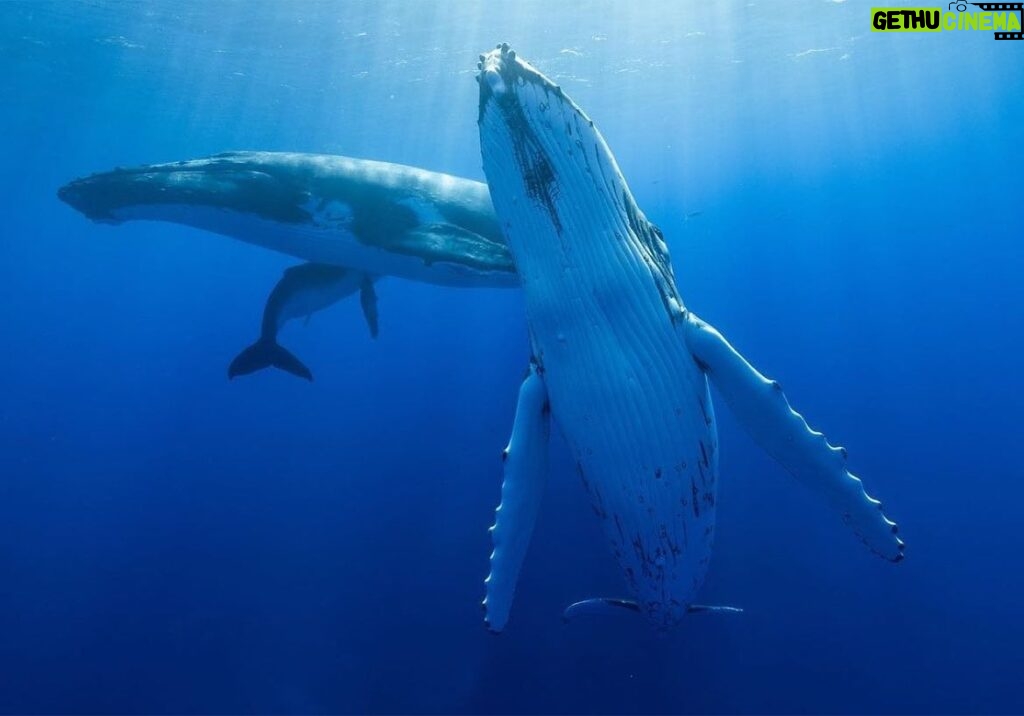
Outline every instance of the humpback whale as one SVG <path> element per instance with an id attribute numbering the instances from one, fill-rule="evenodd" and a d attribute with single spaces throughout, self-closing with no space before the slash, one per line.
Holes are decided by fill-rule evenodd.
<path id="1" fill-rule="evenodd" d="M 901 560 L 905 549 L 894 525 L 847 467 L 847 450 L 832 446 L 794 410 L 777 382 L 765 378 L 717 331 L 686 308 L 679 293 L 663 235 L 637 205 L 606 142 L 589 117 L 560 88 L 504 45 L 480 57 L 478 124 L 483 165 L 495 209 L 522 280 L 532 355 L 519 395 L 510 440 L 505 450 L 501 499 L 491 531 L 493 546 L 484 602 L 486 623 L 492 631 L 502 631 L 509 617 L 516 581 L 539 510 L 547 463 L 546 452 L 551 420 L 559 427 L 575 459 L 580 477 L 630 591 L 629 599 L 589 599 L 570 606 L 565 615 L 622 611 L 642 613 L 658 629 L 671 629 L 689 612 L 732 609 L 695 604 L 708 567 L 714 537 L 719 448 L 709 379 L 753 439 L 797 479 L 819 494 L 870 550 L 893 562 Z"/>
<path id="2" fill-rule="evenodd" d="M 310 381 L 314 380 L 312 372 L 290 352 L 278 344 L 277 335 L 285 323 L 296 318 L 307 317 L 359 291 L 361 306 L 372 337 L 376 338 L 378 331 L 377 302 L 373 276 L 346 268 L 313 263 L 306 263 L 286 270 L 268 298 L 264 311 L 260 338 L 240 353 L 231 363 L 228 370 L 229 379 L 273 366 Z"/>
<path id="3" fill-rule="evenodd" d="M 310 262 L 344 267 L 374 275 L 384 275 L 449 286 L 517 286 L 517 277 L 483 183 L 408 166 L 339 156 L 274 152 L 233 152 L 200 159 L 114 170 L 74 180 L 58 189 L 58 197 L 94 221 L 115 224 L 130 220 L 154 220 L 184 224 L 259 245 Z"/>
<path id="4" fill-rule="evenodd" d="M 312 314 L 358 291 L 372 334 L 376 335 L 376 298 L 373 292 L 374 276 L 392 276 L 447 286 L 517 287 L 518 279 L 483 183 L 408 166 L 339 156 L 277 152 L 234 152 L 198 159 L 109 171 L 74 180 L 57 190 L 59 198 L 94 221 L 113 224 L 140 219 L 179 223 L 266 247 L 309 262 L 288 271 L 269 296 L 265 309 L 260 340 L 241 353 L 229 366 L 229 378 L 273 365 L 301 377 L 312 379 L 309 369 L 275 342 L 278 331 L 288 320 Z"/>

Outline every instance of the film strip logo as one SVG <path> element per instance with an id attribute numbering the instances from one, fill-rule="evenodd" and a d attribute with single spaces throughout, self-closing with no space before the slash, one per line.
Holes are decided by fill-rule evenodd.
<path id="1" fill-rule="evenodd" d="M 955 0 L 949 3 L 948 9 L 962 12 L 966 11 L 969 4 L 988 12 L 1017 12 L 1021 14 L 1021 25 L 1024 26 L 1024 2 L 1008 3 L 1003 2 L 985 3 L 964 2 L 961 0 Z M 1024 32 L 1018 31 L 1014 32 L 998 31 L 994 33 L 994 40 L 1024 40 Z"/>

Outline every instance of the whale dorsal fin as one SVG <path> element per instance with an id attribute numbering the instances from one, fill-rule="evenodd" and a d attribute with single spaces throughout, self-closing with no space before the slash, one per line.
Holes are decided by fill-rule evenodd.
<path id="1" fill-rule="evenodd" d="M 550 426 L 550 414 L 547 392 L 536 363 L 532 361 L 528 373 L 520 389 L 510 442 L 503 452 L 504 472 L 500 503 L 495 514 L 495 523 L 490 529 L 493 545 L 490 561 L 490 573 L 486 580 L 486 596 L 483 602 L 487 626 L 494 633 L 500 632 L 507 622 L 519 573 L 539 511 L 546 480 Z"/>
<path id="2" fill-rule="evenodd" d="M 903 558 L 904 544 L 896 535 L 898 527 L 883 514 L 881 503 L 867 494 L 861 481 L 846 469 L 846 449 L 830 445 L 822 433 L 812 430 L 802 416 L 793 410 L 778 383 L 764 377 L 734 349 L 718 331 L 689 312 L 682 324 L 687 346 L 695 360 L 722 395 L 739 421 L 755 442 L 801 482 L 826 499 L 869 550 L 891 561 L 898 562 Z"/>

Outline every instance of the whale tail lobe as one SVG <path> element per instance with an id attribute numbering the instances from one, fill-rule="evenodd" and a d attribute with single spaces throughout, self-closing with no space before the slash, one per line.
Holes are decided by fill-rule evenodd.
<path id="1" fill-rule="evenodd" d="M 567 623 L 581 616 L 614 616 L 624 614 L 642 613 L 642 609 L 639 603 L 628 599 L 606 598 L 591 598 L 571 604 L 563 613 L 563 622 Z M 742 613 L 743 609 L 730 606 L 716 606 L 691 604 L 686 607 L 687 614 L 704 613 L 733 614 Z"/>
<path id="2" fill-rule="evenodd" d="M 262 338 L 255 343 L 243 350 L 231 363 L 228 370 L 229 379 L 248 374 L 273 366 L 299 377 L 310 381 L 314 380 L 310 370 L 295 356 L 276 342 L 273 338 Z"/>

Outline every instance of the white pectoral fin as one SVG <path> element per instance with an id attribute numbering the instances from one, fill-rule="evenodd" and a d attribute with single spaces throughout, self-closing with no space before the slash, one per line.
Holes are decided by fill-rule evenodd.
<path id="1" fill-rule="evenodd" d="M 507 622 L 513 599 L 516 583 L 539 512 L 546 479 L 550 428 L 550 413 L 546 389 L 536 365 L 531 363 L 529 372 L 520 389 L 512 433 L 508 446 L 503 453 L 504 473 L 500 502 L 495 515 L 495 523 L 491 530 L 493 549 L 490 560 L 490 573 L 486 580 L 485 617 L 488 628 L 494 632 L 500 632 Z"/>
<path id="2" fill-rule="evenodd" d="M 744 428 L 759 445 L 800 481 L 827 499 L 861 540 L 875 553 L 892 561 L 901 561 L 905 544 L 896 536 L 897 526 L 883 514 L 880 502 L 867 494 L 860 480 L 846 469 L 846 449 L 831 446 L 822 434 L 811 429 L 801 415 L 793 410 L 778 383 L 764 377 L 737 352 L 718 331 L 689 313 L 685 325 L 685 337 L 690 352 L 723 397 Z"/>

